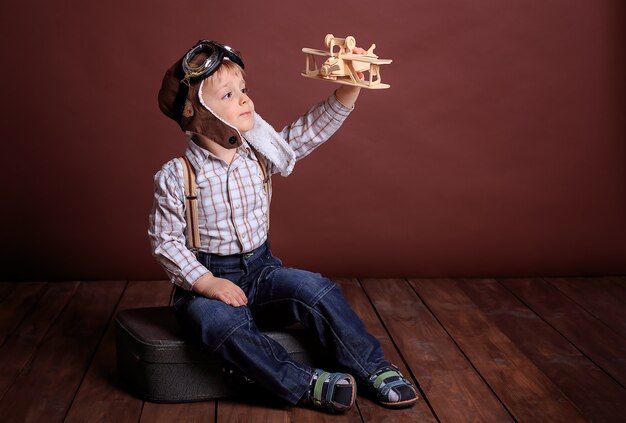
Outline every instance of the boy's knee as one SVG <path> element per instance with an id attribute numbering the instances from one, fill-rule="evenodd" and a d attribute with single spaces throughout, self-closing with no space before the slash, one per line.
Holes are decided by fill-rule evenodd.
<path id="1" fill-rule="evenodd" d="M 284 295 L 296 299 L 305 303 L 310 306 L 313 306 L 336 286 L 336 284 L 319 274 L 297 269 L 282 269 L 274 276 L 280 279 L 277 284 L 280 288 L 285 290 Z"/>
<path id="2" fill-rule="evenodd" d="M 186 317 L 190 321 L 188 322 L 195 330 L 194 338 L 201 340 L 203 345 L 213 350 L 217 349 L 235 330 L 243 325 L 249 324 L 251 317 L 247 307 L 235 307 L 226 304 L 218 300 L 209 299 L 201 297 L 197 297 L 192 301 L 187 310 Z"/>

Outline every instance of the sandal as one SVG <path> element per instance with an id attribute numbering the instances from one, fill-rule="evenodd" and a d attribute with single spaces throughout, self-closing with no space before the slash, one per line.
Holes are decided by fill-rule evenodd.
<path id="1" fill-rule="evenodd" d="M 353 406 L 356 396 L 356 381 L 352 375 L 344 373 L 331 373 L 315 368 L 309 391 L 306 396 L 305 402 L 310 403 L 316 407 L 334 413 L 342 413 L 347 411 Z"/>
<path id="2" fill-rule="evenodd" d="M 415 388 L 411 382 L 403 376 L 397 367 L 392 365 L 382 367 L 372 374 L 365 384 L 373 394 L 377 402 L 385 407 L 398 409 L 407 407 L 413 404 L 419 399 Z"/>

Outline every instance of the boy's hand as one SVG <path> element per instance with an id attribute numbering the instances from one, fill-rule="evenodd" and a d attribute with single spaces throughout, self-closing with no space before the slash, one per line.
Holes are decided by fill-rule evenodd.
<path id="1" fill-rule="evenodd" d="M 354 106 L 360 92 L 361 88 L 353 86 L 344 85 L 337 89 L 335 94 L 338 100 L 345 106 L 350 108 Z M 355 47 L 352 52 L 354 54 L 366 54 L 367 51 L 359 47 Z M 357 75 L 362 81 L 364 79 L 364 75 L 362 72 L 358 72 Z"/>
<path id="2" fill-rule="evenodd" d="M 210 274 L 206 274 L 198 279 L 193 285 L 192 291 L 207 298 L 215 299 L 236 307 L 242 306 L 247 304 L 247 297 L 241 288 L 229 280 L 216 277 Z"/>

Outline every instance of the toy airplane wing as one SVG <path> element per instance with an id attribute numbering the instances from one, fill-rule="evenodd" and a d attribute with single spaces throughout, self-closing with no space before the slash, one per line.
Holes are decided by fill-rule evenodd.
<path id="1" fill-rule="evenodd" d="M 307 54 L 311 54 L 315 55 L 328 57 L 332 55 L 327 51 L 317 49 L 307 48 L 302 48 L 302 52 L 306 53 Z"/>
<path id="2" fill-rule="evenodd" d="M 362 62 L 379 65 L 384 64 L 389 64 L 393 61 L 390 59 L 380 59 L 376 57 L 369 56 L 349 53 L 341 55 L 341 59 L 348 60 Z"/>

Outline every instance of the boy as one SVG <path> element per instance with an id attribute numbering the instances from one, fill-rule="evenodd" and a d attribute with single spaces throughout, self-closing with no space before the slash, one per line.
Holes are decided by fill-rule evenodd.
<path id="1" fill-rule="evenodd" d="M 415 388 L 398 370 L 385 360 L 379 344 L 366 330 L 335 284 L 318 274 L 283 267 L 281 261 L 272 255 L 267 241 L 271 181 L 263 176 L 279 172 L 284 176 L 289 175 L 295 163 L 329 138 L 352 110 L 361 89 L 344 85 L 326 100 L 312 108 L 279 134 L 257 115 L 246 88 L 241 56 L 229 47 L 203 39 L 167 71 L 159 95 L 159 104 L 162 111 L 177 122 L 189 138 L 185 159 L 197 181 L 198 234 L 194 234 L 193 223 L 186 221 L 183 162 L 171 159 L 156 175 L 154 206 L 150 216 L 149 232 L 154 254 L 177 287 L 174 300 L 174 309 L 190 335 L 239 371 L 290 404 L 306 403 L 331 412 L 345 412 L 354 404 L 357 380 L 379 403 L 392 408 L 408 407 L 417 400 Z M 311 368 L 292 360 L 282 346 L 259 332 L 257 323 L 288 326 L 297 321 L 314 332 L 326 349 L 333 353 L 339 365 L 350 373 L 333 373 Z"/>

